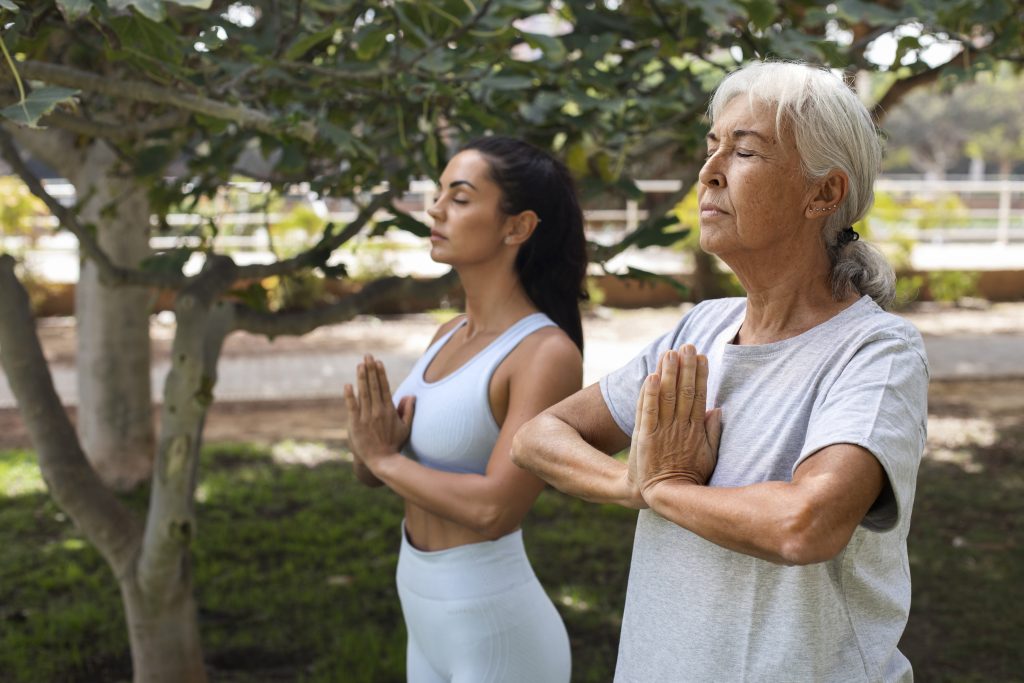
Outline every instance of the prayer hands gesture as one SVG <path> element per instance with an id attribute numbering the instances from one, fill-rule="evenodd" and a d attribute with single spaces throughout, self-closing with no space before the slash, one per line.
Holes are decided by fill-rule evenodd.
<path id="1" fill-rule="evenodd" d="M 414 411 L 414 397 L 408 396 L 402 399 L 397 410 L 394 406 L 391 392 L 383 363 L 368 354 L 357 367 L 358 395 L 351 384 L 345 384 L 344 395 L 347 412 L 349 439 L 353 454 L 372 470 L 373 463 L 384 457 L 396 454 L 409 438 Z"/>
<path id="2" fill-rule="evenodd" d="M 657 484 L 671 480 L 703 485 L 709 480 L 715 468 L 721 431 L 720 409 L 706 412 L 708 365 L 706 356 L 697 354 L 694 345 L 686 344 L 679 351 L 670 350 L 661 355 L 656 373 L 646 378 L 638 400 L 637 415 L 628 462 L 628 474 L 630 482 L 644 499 Z"/>

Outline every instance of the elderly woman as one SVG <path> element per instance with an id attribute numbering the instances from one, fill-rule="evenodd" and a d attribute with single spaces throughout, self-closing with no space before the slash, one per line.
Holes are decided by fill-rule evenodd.
<path id="1" fill-rule="evenodd" d="M 911 665 L 896 647 L 908 616 L 911 592 L 906 544 L 918 467 L 925 443 L 927 363 L 921 337 L 909 323 L 883 310 L 893 299 L 894 275 L 881 254 L 849 227 L 868 210 L 881 150 L 868 112 L 846 85 L 827 71 L 798 64 L 754 63 L 723 80 L 711 101 L 707 160 L 699 176 L 701 248 L 722 258 L 737 275 L 748 297 L 702 302 L 625 366 L 539 415 L 517 432 L 512 459 L 567 493 L 590 500 L 639 508 L 615 681 L 911 681 Z M 607 456 L 630 446 L 628 462 Z"/>

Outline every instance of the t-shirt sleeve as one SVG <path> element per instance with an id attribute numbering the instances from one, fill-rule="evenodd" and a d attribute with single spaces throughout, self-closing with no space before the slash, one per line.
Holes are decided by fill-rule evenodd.
<path id="1" fill-rule="evenodd" d="M 928 370 L 922 341 L 915 333 L 915 338 L 886 337 L 870 341 L 859 348 L 835 381 L 815 405 L 810 418 L 804 444 L 793 471 L 807 458 L 823 448 L 834 444 L 848 443 L 860 446 L 871 452 L 884 468 L 888 484 L 861 524 L 871 531 L 887 531 L 911 513 L 919 464 L 924 451 L 926 435 Z"/>
<path id="2" fill-rule="evenodd" d="M 679 327 L 649 344 L 625 365 L 601 378 L 599 384 L 604 400 L 615 422 L 626 435 L 633 435 L 637 401 L 645 378 L 657 368 L 658 359 L 663 352 L 672 347 Z"/>

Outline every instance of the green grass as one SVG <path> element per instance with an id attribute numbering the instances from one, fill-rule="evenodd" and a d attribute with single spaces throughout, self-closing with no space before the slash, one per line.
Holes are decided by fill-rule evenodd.
<path id="1" fill-rule="evenodd" d="M 219 444 L 205 451 L 198 496 L 198 531 L 193 556 L 205 658 L 213 681 L 403 682 L 404 629 L 393 584 L 401 506 L 395 495 L 358 486 L 347 463 L 335 456 L 313 466 L 282 463 L 268 448 Z M 1024 519 L 1024 468 L 1018 456 L 1024 446 L 1024 425 L 1002 433 L 994 446 L 971 447 L 972 468 L 955 463 L 926 461 L 922 469 L 911 544 L 914 597 L 913 614 L 901 647 L 914 664 L 918 681 L 1021 681 L 1024 589 L 1020 520 Z M 0 678 L 11 683 L 129 681 L 130 660 L 117 586 L 104 562 L 46 495 L 31 453 L 22 451 L 0 451 Z M 525 523 L 527 547 L 537 572 L 566 621 L 571 638 L 575 681 L 609 681 L 613 670 L 636 513 L 612 507 L 593 506 L 547 490 Z M 141 513 L 145 508 L 145 490 L 126 498 Z"/>
<path id="2" fill-rule="evenodd" d="M 911 617 L 900 648 L 914 664 L 916 679 L 931 682 L 983 683 L 1024 681 L 1024 482 L 1024 421 L 1000 430 L 992 445 L 969 445 L 961 450 L 965 463 L 925 460 L 920 473 L 909 547 L 913 590 Z"/>
<path id="3" fill-rule="evenodd" d="M 405 633 L 393 581 L 402 511 L 399 499 L 386 491 L 365 489 L 353 479 L 350 465 L 337 457 L 314 466 L 279 464 L 269 449 L 223 444 L 206 449 L 198 493 L 198 532 L 194 550 L 195 581 L 205 656 L 213 681 L 404 681 Z M 131 668 L 118 590 L 109 568 L 47 496 L 32 455 L 23 451 L 0 452 L 0 568 L 0 680 L 11 683 L 129 680 Z M 542 496 L 527 526 L 527 545 L 536 570 L 567 621 L 580 680 L 608 680 L 613 669 L 635 512 L 600 508 L 549 491 Z M 126 499 L 142 515 L 147 492 L 141 491 Z"/>

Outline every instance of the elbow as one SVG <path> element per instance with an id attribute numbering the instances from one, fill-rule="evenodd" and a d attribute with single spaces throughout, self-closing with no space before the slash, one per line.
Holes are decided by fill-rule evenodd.
<path id="1" fill-rule="evenodd" d="M 513 438 L 510 450 L 510 456 L 513 463 L 523 469 L 533 471 L 536 449 L 534 445 L 534 434 L 536 430 L 538 421 L 542 419 L 544 415 L 539 415 L 522 425 L 516 432 Z"/>
<path id="2" fill-rule="evenodd" d="M 791 566 L 804 566 L 828 561 L 838 556 L 849 541 L 852 531 L 844 535 L 840 530 L 823 528 L 821 517 L 813 507 L 805 505 L 795 512 L 783 523 L 781 536 L 777 553 L 780 563 Z"/>
<path id="3" fill-rule="evenodd" d="M 521 520 L 509 514 L 508 510 L 505 506 L 491 504 L 484 507 L 477 516 L 476 532 L 488 540 L 492 541 L 497 540 L 519 528 Z"/>

